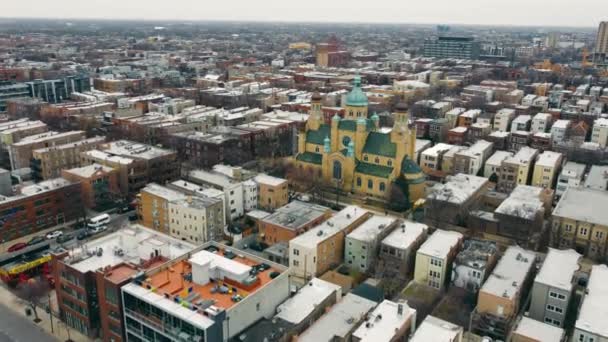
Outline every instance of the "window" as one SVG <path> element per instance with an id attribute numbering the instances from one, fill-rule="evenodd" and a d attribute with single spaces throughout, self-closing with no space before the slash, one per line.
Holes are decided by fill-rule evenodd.
<path id="1" fill-rule="evenodd" d="M 342 179 L 342 170 L 341 163 L 338 161 L 334 161 L 333 164 L 333 178 L 336 179 Z"/>
<path id="2" fill-rule="evenodd" d="M 368 161 L 368 156 L 366 155 L 364 155 L 364 161 Z"/>
<path id="3" fill-rule="evenodd" d="M 295 255 L 299 255 L 299 250 L 297 249 L 293 249 L 293 254 Z"/>
<path id="4" fill-rule="evenodd" d="M 297 266 L 295 267 L 299 266 L 299 261 L 297 260 L 293 260 L 293 266 Z"/>
<path id="5" fill-rule="evenodd" d="M 360 177 L 357 177 L 356 182 L 357 187 L 361 187 L 362 181 Z"/>
<path id="6" fill-rule="evenodd" d="M 596 231 L 595 234 L 596 239 L 602 239 L 603 237 L 603 232 L 599 231 Z"/>
<path id="7" fill-rule="evenodd" d="M 392 160 L 389 159 L 387 162 L 387 164 L 389 167 L 392 166 Z"/>
<path id="8" fill-rule="evenodd" d="M 380 160 L 377 156 L 375 159 L 375 163 L 378 164 L 380 163 Z"/>
<path id="9" fill-rule="evenodd" d="M 315 152 L 317 153 L 321 152 L 320 151 L 319 147 L 315 147 Z"/>
<path id="10" fill-rule="evenodd" d="M 587 235 L 588 229 L 586 228 L 581 228 L 580 231 L 580 235 L 585 236 Z"/>
<path id="11" fill-rule="evenodd" d="M 373 189 L 373 180 L 369 179 L 368 182 L 368 187 L 369 189 Z"/>
<path id="12" fill-rule="evenodd" d="M 379 186 L 380 191 L 385 191 L 386 189 L 385 183 L 383 182 L 381 182 Z"/>
<path id="13" fill-rule="evenodd" d="M 567 232 L 571 232 L 573 227 L 571 224 L 566 224 L 565 227 L 565 231 Z"/>
<path id="14" fill-rule="evenodd" d="M 565 300 L 566 298 L 566 296 L 562 294 L 559 294 L 555 292 L 550 291 L 549 294 L 550 297 L 553 298 L 561 300 Z"/>

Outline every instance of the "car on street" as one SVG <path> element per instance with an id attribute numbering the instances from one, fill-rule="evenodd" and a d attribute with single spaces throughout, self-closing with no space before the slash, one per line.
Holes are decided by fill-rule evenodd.
<path id="1" fill-rule="evenodd" d="M 46 239 L 50 239 L 49 240 L 58 238 L 58 237 L 63 235 L 63 232 L 61 230 L 57 230 L 52 232 L 51 232 L 46 235 Z"/>
<path id="2" fill-rule="evenodd" d="M 69 241 L 73 239 L 74 237 L 74 235 L 72 234 L 65 234 L 57 237 L 56 241 L 58 242 L 56 243 L 64 243 Z"/>
<path id="3" fill-rule="evenodd" d="M 19 242 L 21 243 L 17 243 L 11 246 L 6 250 L 9 252 L 14 252 L 22 249 L 28 246 L 28 244 L 27 243 Z"/>
<path id="4" fill-rule="evenodd" d="M 129 221 L 133 222 L 138 220 L 138 216 L 135 214 L 131 215 L 128 218 Z"/>
<path id="5" fill-rule="evenodd" d="M 27 243 L 27 245 L 35 245 L 43 242 L 47 240 L 46 239 L 44 236 L 34 236 L 34 237 L 30 239 Z"/>
<path id="6" fill-rule="evenodd" d="M 88 231 L 89 230 L 83 230 L 79 232 L 77 236 L 77 240 L 83 240 L 87 238 L 90 234 Z"/>

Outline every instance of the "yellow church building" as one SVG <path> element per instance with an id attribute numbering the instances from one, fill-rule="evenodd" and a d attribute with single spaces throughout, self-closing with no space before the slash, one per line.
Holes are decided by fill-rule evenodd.
<path id="1" fill-rule="evenodd" d="M 414 160 L 414 154 L 416 135 L 415 129 L 409 126 L 407 108 L 405 104 L 397 104 L 394 115 L 394 124 L 392 128 L 380 128 L 378 115 L 368 116 L 368 100 L 361 88 L 361 79 L 357 76 L 352 90 L 346 98 L 344 119 L 335 114 L 330 125 L 323 123 L 321 97 L 317 92 L 312 96 L 310 115 L 304 131 L 300 132 L 298 142 L 298 153 L 296 157 L 296 167 L 307 174 L 321 180 L 327 186 L 338 187 L 345 191 L 385 200 L 389 200 L 393 184 L 403 184 L 403 178 L 408 185 L 402 187 L 411 203 L 424 196 L 425 176 Z M 401 182 L 396 182 L 402 175 Z"/>

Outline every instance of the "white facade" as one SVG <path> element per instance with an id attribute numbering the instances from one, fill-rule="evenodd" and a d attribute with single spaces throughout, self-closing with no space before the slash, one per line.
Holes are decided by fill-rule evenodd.
<path id="1" fill-rule="evenodd" d="M 608 119 L 603 118 L 599 118 L 594 121 L 593 129 L 592 131 L 591 142 L 597 143 L 603 148 L 608 145 Z"/>
<path id="2" fill-rule="evenodd" d="M 578 318 L 575 325 L 575 329 L 573 335 L 573 341 L 590 342 L 603 342 L 608 341 L 608 307 L 606 303 L 608 299 L 608 289 L 606 285 L 608 282 L 608 267 L 605 265 L 593 265 L 585 297 L 583 299 L 583 303 L 580 309 Z"/>
<path id="3" fill-rule="evenodd" d="M 484 177 L 489 179 L 491 175 L 494 174 L 498 175 L 501 166 L 503 161 L 513 156 L 513 152 L 503 151 L 496 151 L 486 162 L 484 166 Z"/>
<path id="4" fill-rule="evenodd" d="M 556 190 L 555 194 L 559 197 L 565 192 L 568 187 L 578 187 L 581 185 L 585 171 L 586 166 L 584 164 L 580 164 L 572 162 L 567 162 L 564 166 L 558 178 L 558 181 L 556 185 Z"/>
<path id="5" fill-rule="evenodd" d="M 439 170 L 441 165 L 440 166 L 441 160 L 441 155 L 450 150 L 454 145 L 447 144 L 443 143 L 439 143 L 434 146 L 423 151 L 420 156 L 420 165 L 423 169 L 432 170 Z"/>
<path id="6" fill-rule="evenodd" d="M 252 180 L 248 180 L 243 183 L 243 191 L 244 209 L 246 212 L 257 209 L 259 192 L 258 194 L 258 186 L 256 182 Z"/>
<path id="7" fill-rule="evenodd" d="M 548 129 L 551 122 L 551 115 L 547 113 L 539 113 L 534 116 L 532 120 L 531 131 L 533 133 L 546 132 Z"/>
<path id="8" fill-rule="evenodd" d="M 523 131 L 527 131 L 529 130 L 532 119 L 533 118 L 529 115 L 520 115 L 513 120 L 511 124 L 511 132 Z"/>
<path id="9" fill-rule="evenodd" d="M 571 124 L 570 120 L 558 120 L 552 125 L 551 130 L 551 139 L 553 144 L 557 144 L 563 142 L 565 139 L 567 131 L 569 128 Z"/>
<path id="10" fill-rule="evenodd" d="M 494 118 L 494 122 L 493 131 L 499 131 L 508 132 L 511 122 L 515 116 L 515 110 L 508 108 L 503 108 L 497 112 Z"/>

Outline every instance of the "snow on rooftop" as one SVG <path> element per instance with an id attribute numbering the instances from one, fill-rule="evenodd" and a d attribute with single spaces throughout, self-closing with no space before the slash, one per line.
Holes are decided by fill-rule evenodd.
<path id="1" fill-rule="evenodd" d="M 350 233 L 346 238 L 365 242 L 371 242 L 375 241 L 377 237 L 387 229 L 389 229 L 397 222 L 397 218 L 389 216 L 384 216 L 374 215 Z"/>
<path id="2" fill-rule="evenodd" d="M 184 199 L 186 198 L 186 195 L 180 192 L 155 183 L 149 183 L 146 187 L 142 189 L 142 192 L 146 192 L 153 195 L 164 199 L 168 201 L 172 201 Z"/>
<path id="3" fill-rule="evenodd" d="M 445 201 L 456 204 L 460 204 L 466 201 L 475 193 L 479 190 L 488 182 L 487 178 L 464 174 L 459 174 L 452 176 L 447 176 L 445 184 L 437 184 L 431 189 L 431 193 L 428 197 L 431 199 L 441 201 Z"/>
<path id="4" fill-rule="evenodd" d="M 430 315 L 429 314 L 415 332 L 410 342 L 446 342 L 461 341 L 457 337 L 463 333 L 463 328 L 459 326 Z"/>
<path id="5" fill-rule="evenodd" d="M 525 185 L 518 185 L 509 195 L 509 197 L 502 202 L 495 211 L 495 213 L 506 215 L 514 216 L 530 220 L 534 219 L 538 213 L 544 208 L 544 204 L 540 198 L 543 188 Z"/>
<path id="6" fill-rule="evenodd" d="M 458 126 L 460 127 L 456 127 L 452 129 L 450 129 L 451 132 L 460 133 L 465 133 L 468 129 L 469 128 L 462 126 Z"/>
<path id="7" fill-rule="evenodd" d="M 549 251 L 540 270 L 535 279 L 535 282 L 541 283 L 551 287 L 561 289 L 570 292 L 572 288 L 572 284 L 574 273 L 580 268 L 579 259 L 581 259 L 581 255 L 572 249 L 564 250 L 549 248 Z"/>
<path id="8" fill-rule="evenodd" d="M 44 192 L 53 190 L 72 184 L 71 182 L 63 178 L 54 178 L 56 179 L 51 179 L 34 184 L 25 186 L 21 189 L 21 194 L 27 196 L 32 196 Z M 10 199 L 10 197 L 7 198 Z"/>
<path id="9" fill-rule="evenodd" d="M 608 226 L 608 212 L 607 208 L 608 198 L 608 192 L 594 189 L 582 188 L 568 187 L 560 199 L 553 212 L 554 216 L 572 219 L 582 222 L 595 224 L 604 226 Z"/>
<path id="10" fill-rule="evenodd" d="M 558 163 L 561 159 L 562 154 L 557 152 L 550 151 L 546 151 L 539 155 L 538 156 L 536 161 L 536 165 L 548 167 L 556 167 Z"/>
<path id="11" fill-rule="evenodd" d="M 434 156 L 438 156 L 438 154 L 447 151 L 453 147 L 455 146 L 453 145 L 452 145 L 444 143 L 439 143 L 435 145 L 434 146 L 427 149 L 422 152 L 422 155 Z"/>
<path id="12" fill-rule="evenodd" d="M 509 136 L 510 134 L 509 132 L 503 131 L 495 131 L 491 133 L 490 134 L 489 136 L 497 138 L 505 138 Z"/>
<path id="13" fill-rule="evenodd" d="M 515 329 L 514 334 L 518 335 L 522 337 L 526 337 L 531 340 L 537 341 L 548 342 L 562 342 L 565 332 L 562 328 L 551 325 L 532 319 L 528 317 L 522 317 L 522 318 Z"/>
<path id="14" fill-rule="evenodd" d="M 499 151 L 501 150 L 497 151 L 486 161 L 486 165 L 491 165 L 496 166 L 501 165 L 502 161 L 503 161 L 508 158 L 513 156 L 513 152 L 503 151 Z"/>
<path id="15" fill-rule="evenodd" d="M 459 115 L 465 112 L 466 110 L 466 109 L 461 107 L 457 107 L 452 109 L 447 112 L 446 111 L 446 116 Z"/>
<path id="16" fill-rule="evenodd" d="M 68 172 L 72 174 L 77 175 L 83 178 L 88 178 L 92 176 L 98 172 L 102 172 L 105 173 L 113 171 L 114 169 L 110 167 L 95 163 L 93 164 L 82 167 L 74 168 L 67 170 Z"/>
<path id="17" fill-rule="evenodd" d="M 407 249 L 411 246 L 413 242 L 417 241 L 421 235 L 425 234 L 428 230 L 428 226 L 424 224 L 408 220 L 404 220 L 399 227 L 398 227 L 382 240 L 382 244 L 388 246 L 403 250 Z"/>
<path id="18" fill-rule="evenodd" d="M 402 330 L 406 324 L 410 324 L 410 320 L 415 320 L 416 310 L 403 303 L 398 303 L 388 300 L 384 300 L 372 311 L 367 322 L 361 324 L 357 330 L 352 335 L 356 341 L 361 342 L 391 341 L 398 331 Z M 401 305 L 402 313 L 399 313 L 399 305 Z"/>
<path id="19" fill-rule="evenodd" d="M 529 164 L 531 163 L 538 152 L 538 150 L 525 146 L 524 146 L 512 157 L 507 159 L 506 161 L 510 163 L 524 165 Z"/>
<path id="20" fill-rule="evenodd" d="M 463 238 L 462 234 L 454 231 L 436 230 L 419 249 L 418 253 L 437 258 L 441 259 L 445 259 L 450 252 Z"/>
<path id="21" fill-rule="evenodd" d="M 605 303 L 608 303 L 608 287 L 605 285 L 608 284 L 608 266 L 603 265 L 593 265 L 587 288 L 587 293 L 583 300 L 575 326 L 578 329 L 607 338 L 608 338 L 608 307 Z"/>
<path id="22" fill-rule="evenodd" d="M 363 319 L 364 315 L 374 308 L 377 303 L 351 293 L 349 293 L 339 302 L 330 308 L 331 309 L 306 330 L 298 337 L 298 342 L 311 342 L 332 341 L 336 336 L 345 338 L 350 331 Z"/>
<path id="23" fill-rule="evenodd" d="M 338 298 L 341 293 L 341 287 L 318 278 L 312 278 L 310 281 L 300 288 L 296 294 L 277 307 L 277 313 L 276 318 L 280 318 L 291 323 L 298 325 L 314 311 L 316 307 L 322 303 L 331 296 Z"/>
<path id="24" fill-rule="evenodd" d="M 103 150 L 108 153 L 116 155 L 139 158 L 146 159 L 151 159 L 175 153 L 175 152 L 171 150 L 163 149 L 153 146 L 136 142 L 125 140 L 121 140 L 113 142 L 104 145 Z"/>
<path id="25" fill-rule="evenodd" d="M 554 128 L 567 129 L 570 124 L 570 120 L 565 120 L 561 119 L 563 120 L 557 120 L 557 121 L 553 123 L 552 128 Z"/>
<path id="26" fill-rule="evenodd" d="M 606 118 L 599 118 L 594 121 L 593 126 L 594 128 L 597 127 L 607 128 L 608 126 L 608 119 Z"/>
<path id="27" fill-rule="evenodd" d="M 287 182 L 285 179 L 271 176 L 266 174 L 259 174 L 254 178 L 257 183 L 272 186 L 274 187 L 279 186 Z"/>
<path id="28" fill-rule="evenodd" d="M 369 211 L 358 206 L 350 205 L 345 208 L 324 222 L 310 230 L 290 240 L 290 245 L 292 244 L 309 248 L 314 248 L 321 242 L 325 240 L 329 237 L 345 229 L 358 220 L 368 215 Z"/>
<path id="29" fill-rule="evenodd" d="M 520 292 L 521 287 L 534 264 L 535 260 L 535 253 L 525 250 L 517 246 L 509 246 L 495 268 L 482 287 L 480 291 L 491 294 L 497 297 L 507 298 L 513 300 Z"/>

